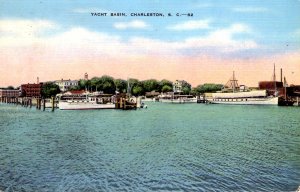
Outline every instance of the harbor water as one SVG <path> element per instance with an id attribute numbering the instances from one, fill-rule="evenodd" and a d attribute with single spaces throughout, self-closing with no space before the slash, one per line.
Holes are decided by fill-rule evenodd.
<path id="1" fill-rule="evenodd" d="M 300 107 L 256 106 L 210 105 L 200 104 L 165 104 L 148 102 L 148 108 L 129 111 L 117 110 L 63 111 L 58 110 L 54 112 L 37 110 L 13 105 L 0 104 L 0 191 L 123 191 L 253 191 L 295 191 L 300 184 Z"/>

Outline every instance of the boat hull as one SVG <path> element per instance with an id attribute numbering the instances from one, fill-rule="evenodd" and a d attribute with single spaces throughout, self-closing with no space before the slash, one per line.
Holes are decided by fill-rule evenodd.
<path id="1" fill-rule="evenodd" d="M 208 99 L 209 102 L 215 104 L 221 104 L 238 105 L 278 105 L 278 97 L 268 97 L 264 98 L 247 98 L 239 99 L 241 98 L 235 99 Z"/>
<path id="2" fill-rule="evenodd" d="M 63 102 L 59 102 L 59 106 L 58 104 L 60 110 L 88 110 L 105 109 L 115 109 L 115 104 L 111 103 L 106 104 L 88 103 L 83 103 L 85 102 L 79 103 Z"/>
<path id="3" fill-rule="evenodd" d="M 165 103 L 173 103 L 177 104 L 192 103 L 197 103 L 197 99 L 196 98 L 194 99 L 159 99 L 160 102 Z"/>

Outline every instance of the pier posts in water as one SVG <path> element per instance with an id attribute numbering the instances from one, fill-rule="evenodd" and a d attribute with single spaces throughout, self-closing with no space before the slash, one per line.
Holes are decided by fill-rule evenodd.
<path id="1" fill-rule="evenodd" d="M 46 108 L 46 99 L 39 98 L 25 97 L 9 97 L 3 96 L 1 97 L 0 98 L 0 103 L 12 104 L 17 106 L 20 105 L 23 107 L 30 108 L 35 105 L 37 110 L 39 110 L 43 109 L 44 112 Z M 55 98 L 53 97 L 52 96 L 50 100 L 51 104 L 51 111 L 53 112 L 55 109 L 56 104 L 55 102 Z"/>
<path id="2" fill-rule="evenodd" d="M 44 112 L 46 107 L 46 103 L 45 99 L 42 99 L 43 106 L 43 110 Z"/>
<path id="3" fill-rule="evenodd" d="M 42 99 L 38 98 L 36 100 L 36 109 L 41 110 L 41 100 Z"/>
<path id="4" fill-rule="evenodd" d="M 53 95 L 51 98 L 51 111 L 54 112 L 55 102 Z"/>
<path id="5" fill-rule="evenodd" d="M 38 109 L 41 110 L 41 99 L 39 97 L 38 102 Z"/>

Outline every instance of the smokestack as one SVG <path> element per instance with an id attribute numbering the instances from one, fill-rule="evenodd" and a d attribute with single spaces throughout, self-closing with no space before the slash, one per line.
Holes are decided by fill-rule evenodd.
<path id="1" fill-rule="evenodd" d="M 280 73 L 281 74 L 280 79 L 281 77 L 281 82 L 283 82 L 282 79 L 282 67 Z"/>
<path id="2" fill-rule="evenodd" d="M 39 84 L 39 77 L 37 77 L 37 84 Z"/>

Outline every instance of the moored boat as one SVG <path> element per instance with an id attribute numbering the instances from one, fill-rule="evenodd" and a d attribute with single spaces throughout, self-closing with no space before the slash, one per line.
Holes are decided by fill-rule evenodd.
<path id="1" fill-rule="evenodd" d="M 58 106 L 60 110 L 81 110 L 100 109 L 115 109 L 116 107 L 115 102 L 114 104 L 113 98 L 108 97 L 101 97 L 93 96 L 89 95 L 88 97 L 87 94 L 85 98 L 73 98 L 63 99 L 59 100 L 59 102 Z"/>
<path id="2" fill-rule="evenodd" d="M 242 92 L 226 93 L 213 93 L 211 98 L 207 99 L 210 103 L 221 104 L 230 104 L 249 105 L 278 105 L 278 97 L 276 96 L 268 96 L 267 91 L 265 90 L 259 90 L 255 91 Z"/>
<path id="3" fill-rule="evenodd" d="M 183 103 L 197 103 L 197 98 L 192 96 L 193 95 L 174 95 L 168 94 L 166 95 L 160 95 L 159 98 L 159 102 L 166 103 L 185 104 Z"/>
<path id="4" fill-rule="evenodd" d="M 239 86 L 238 85 L 234 72 L 232 78 L 228 81 L 226 85 L 225 84 L 226 89 L 222 90 L 222 92 L 214 93 L 213 92 L 211 98 L 207 98 L 207 99 L 210 103 L 219 104 L 226 104 L 245 105 L 278 105 L 278 101 L 279 97 L 277 96 L 276 91 L 274 91 L 274 95 L 270 95 L 267 91 L 268 90 L 247 90 L 246 86 L 243 85 Z"/>

